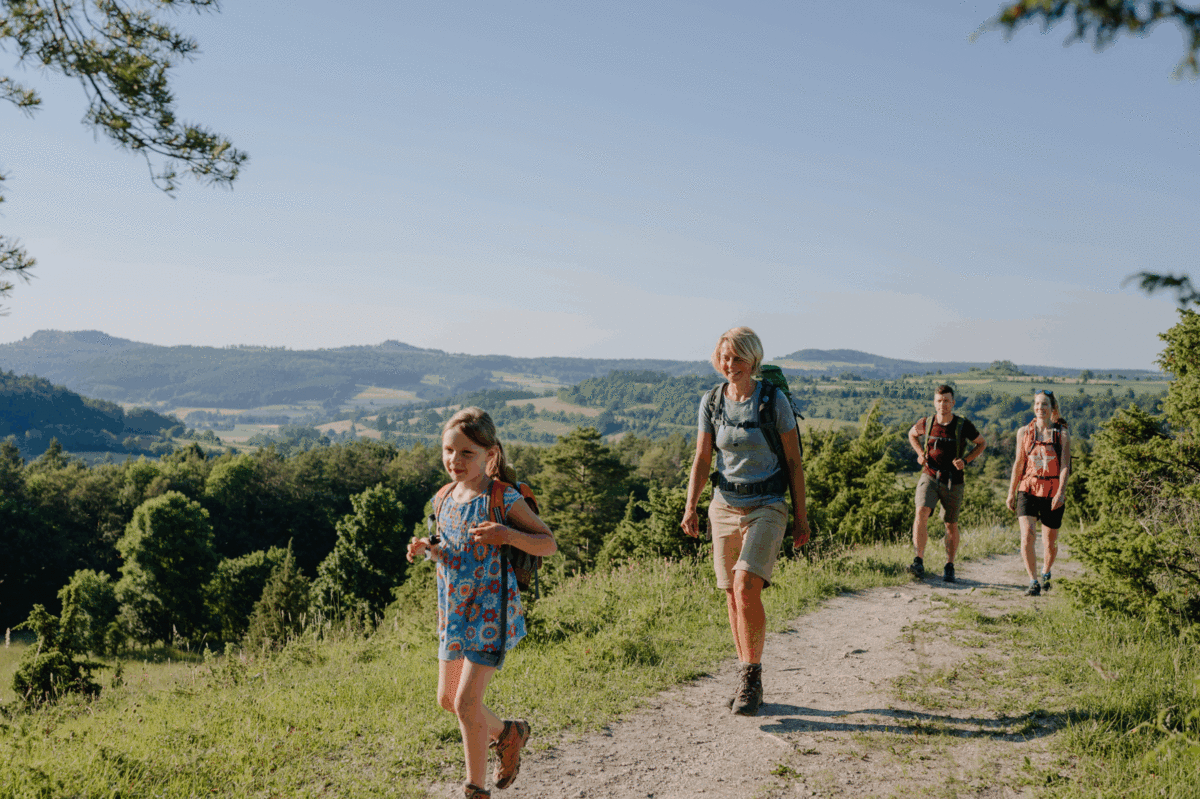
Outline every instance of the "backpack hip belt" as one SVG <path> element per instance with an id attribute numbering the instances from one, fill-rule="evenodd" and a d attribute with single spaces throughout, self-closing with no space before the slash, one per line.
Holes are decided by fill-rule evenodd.
<path id="1" fill-rule="evenodd" d="M 751 483 L 737 483 L 731 482 L 718 472 L 714 472 L 712 476 L 712 482 L 721 492 L 739 496 L 781 495 L 789 489 L 789 483 L 784 473 L 781 469 L 771 477 L 765 480 Z"/>

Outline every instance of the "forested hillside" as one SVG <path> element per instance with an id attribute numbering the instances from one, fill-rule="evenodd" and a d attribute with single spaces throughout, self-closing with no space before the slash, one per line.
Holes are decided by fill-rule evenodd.
<path id="1" fill-rule="evenodd" d="M 709 369 L 706 363 L 635 359 L 519 358 L 502 355 L 466 355 L 413 347 L 393 340 L 379 345 L 308 351 L 250 346 L 222 348 L 188 346 L 164 347 L 117 339 L 95 331 L 74 332 L 42 331 L 18 342 L 0 345 L 0 367 L 21 374 L 37 374 L 84 394 L 119 402 L 156 404 L 174 407 L 254 408 L 284 403 L 319 402 L 332 409 L 356 393 L 356 385 L 410 390 L 418 398 L 435 398 L 488 387 L 517 386 L 511 379 L 525 374 L 564 385 L 617 369 L 654 369 L 677 375 Z"/>
<path id="2" fill-rule="evenodd" d="M 176 419 L 145 409 L 125 410 L 113 403 L 81 396 L 43 378 L 0 372 L 0 440 L 12 436 L 20 452 L 27 457 L 41 455 L 55 438 L 63 449 L 78 452 L 107 452 L 131 454 L 161 454 L 171 449 L 164 438 L 173 429 L 180 429 Z"/>

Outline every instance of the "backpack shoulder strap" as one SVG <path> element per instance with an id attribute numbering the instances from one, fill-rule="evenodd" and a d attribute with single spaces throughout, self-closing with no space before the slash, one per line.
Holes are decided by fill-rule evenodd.
<path id="1" fill-rule="evenodd" d="M 1026 439 L 1026 444 L 1025 448 L 1027 457 L 1031 455 L 1037 443 L 1036 420 L 1035 419 L 1022 429 Z M 1057 430 L 1052 436 L 1057 451 L 1059 446 L 1057 436 Z"/>
<path id="2" fill-rule="evenodd" d="M 436 520 L 440 515 L 440 510 L 446 498 L 453 489 L 456 484 L 454 481 L 441 487 L 435 495 L 433 499 L 433 515 Z"/>
<path id="3" fill-rule="evenodd" d="M 715 430 L 718 426 L 718 420 L 723 413 L 724 405 L 724 389 L 728 382 L 722 382 L 707 393 L 705 400 L 705 404 L 709 420 Z"/>
<path id="4" fill-rule="evenodd" d="M 757 417 L 756 422 L 773 454 L 774 454 L 781 469 L 787 469 L 787 461 L 777 423 L 777 393 L 781 393 L 781 389 L 767 381 L 761 381 L 760 400 L 756 408 Z M 792 410 L 789 403 L 788 410 Z"/>
<path id="5" fill-rule="evenodd" d="M 767 381 L 760 381 L 760 397 L 756 411 L 758 415 L 756 422 L 761 429 L 769 425 L 772 429 L 777 426 L 775 417 L 776 397 L 779 390 L 777 386 Z"/>
<path id="6" fill-rule="evenodd" d="M 923 455 L 927 460 L 929 452 L 929 442 L 931 435 L 932 428 L 935 416 L 930 416 L 926 418 L 926 421 L 923 440 Z"/>
<path id="7" fill-rule="evenodd" d="M 956 415 L 952 418 L 957 421 L 956 432 L 956 454 L 957 459 L 962 459 L 964 455 L 966 442 L 965 437 L 965 429 L 966 421 L 965 417 L 960 417 Z"/>
<path id="8" fill-rule="evenodd" d="M 488 512 L 488 516 L 493 520 L 499 524 L 506 524 L 506 516 L 504 504 L 504 495 L 507 489 L 511 487 L 511 484 L 498 480 L 493 480 L 489 489 Z"/>

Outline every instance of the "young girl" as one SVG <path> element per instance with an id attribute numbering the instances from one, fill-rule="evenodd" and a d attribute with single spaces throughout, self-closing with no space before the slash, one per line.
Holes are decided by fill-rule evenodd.
<path id="1" fill-rule="evenodd" d="M 509 486 L 503 499 L 506 520 L 520 528 L 502 525 L 488 518 L 488 500 L 493 479 L 515 484 L 514 472 L 507 463 L 491 417 L 480 408 L 465 408 L 453 416 L 442 429 L 443 464 L 454 483 L 438 510 L 437 528 L 440 540 L 433 545 L 427 537 L 411 541 L 406 555 L 410 562 L 426 551 L 437 561 L 439 660 L 438 699 L 440 706 L 458 716 L 466 763 L 465 799 L 487 799 L 491 794 L 484 787 L 489 744 L 498 754 L 493 777 L 497 788 L 507 788 L 518 774 L 521 750 L 529 738 L 530 728 L 525 720 L 502 720 L 483 704 L 484 693 L 493 674 L 502 667 L 506 650 L 515 646 L 526 633 L 519 589 L 511 568 L 507 586 L 501 586 L 500 546 L 510 544 L 538 557 L 554 554 L 557 545 L 548 527 L 534 514 L 517 490 Z M 507 630 L 500 629 L 501 602 L 507 600 Z"/>

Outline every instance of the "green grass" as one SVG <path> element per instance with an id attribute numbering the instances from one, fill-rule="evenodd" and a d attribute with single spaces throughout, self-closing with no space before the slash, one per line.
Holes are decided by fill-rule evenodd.
<path id="1" fill-rule="evenodd" d="M 953 667 L 908 675 L 894 684 L 898 696 L 936 709 L 984 705 L 1004 722 L 992 734 L 1024 736 L 1058 731 L 1053 741 L 1062 762 L 1071 763 L 1070 779 L 1062 779 L 1057 766 L 1052 772 L 1031 774 L 1031 784 L 1038 785 L 1046 797 L 1200 797 L 1200 658 L 1194 632 L 1182 637 L 1139 621 L 1098 615 L 1072 606 L 1060 592 L 1038 605 L 996 616 L 983 615 L 966 604 L 943 597 L 957 612 L 938 631 L 939 636 L 952 635 L 980 651 Z"/>
<path id="2" fill-rule="evenodd" d="M 27 713 L 8 708 L 0 722 L 0 796 L 420 796 L 431 782 L 460 778 L 462 756 L 456 720 L 435 705 L 436 667 L 431 593 L 415 582 L 397 610 L 371 639 L 349 634 L 320 640 L 306 635 L 274 657 L 221 656 L 184 662 L 125 661 L 121 684 L 113 688 L 111 667 L 96 675 L 105 689 L 99 700 L 71 701 Z M 530 637 L 512 653 L 489 690 L 488 704 L 501 714 L 529 717 L 543 742 L 556 729 L 598 730 L 660 689 L 711 671 L 733 652 L 722 595 L 715 589 L 710 563 L 656 561 L 570 580 L 530 610 Z M 780 562 L 773 586 L 764 593 L 769 620 L 778 628 L 832 595 L 906 581 L 907 546 L 875 546 L 811 563 L 800 559 Z M 976 555 L 1012 541 L 971 535 Z M 10 682 L 15 646 L 1 663 Z"/>

